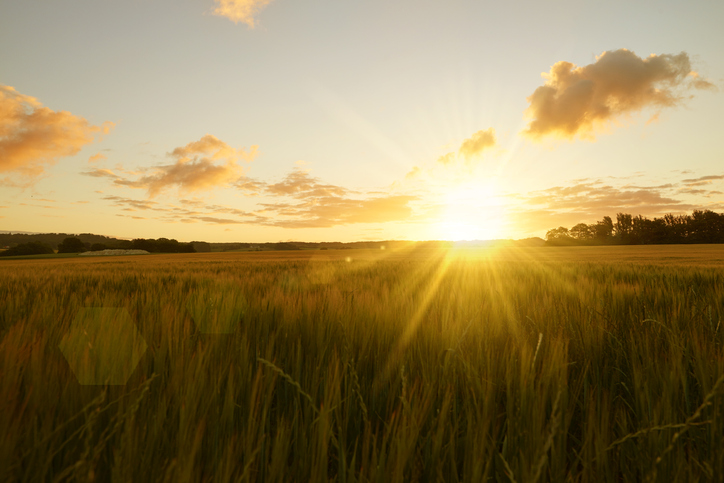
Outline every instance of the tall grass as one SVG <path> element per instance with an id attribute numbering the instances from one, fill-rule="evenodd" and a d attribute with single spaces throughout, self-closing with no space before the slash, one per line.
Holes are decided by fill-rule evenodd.
<path id="1" fill-rule="evenodd" d="M 709 266 L 703 258 L 633 257 L 623 264 L 610 254 L 644 253 L 613 248 L 524 250 L 518 253 L 462 255 L 454 251 L 406 251 L 384 256 L 355 251 L 331 252 L 323 259 L 263 259 L 255 255 L 153 256 L 100 261 L 48 260 L 0 263 L 0 481 L 335 481 L 344 482 L 461 481 L 710 481 L 724 475 L 724 327 L 724 274 L 721 262 Z M 59 347 L 79 312 L 89 307 L 124 307 L 148 345 L 145 353 L 126 385 L 80 385 Z"/>

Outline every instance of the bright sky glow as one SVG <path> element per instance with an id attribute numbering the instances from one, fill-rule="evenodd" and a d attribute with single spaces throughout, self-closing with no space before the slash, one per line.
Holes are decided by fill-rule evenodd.
<path id="1" fill-rule="evenodd" d="M 38 0 L 0 3 L 0 144 L 0 230 L 42 232 L 95 233 L 123 237 L 170 237 L 185 241 L 342 241 L 396 239 L 487 239 L 543 236 L 546 230 L 624 212 L 653 216 L 702 209 L 724 212 L 724 148 L 719 140 L 724 106 L 723 1 L 607 1 L 606 6 L 578 0 L 505 2 L 415 0 L 350 2 L 270 0 L 165 0 L 110 2 L 91 0 Z"/>

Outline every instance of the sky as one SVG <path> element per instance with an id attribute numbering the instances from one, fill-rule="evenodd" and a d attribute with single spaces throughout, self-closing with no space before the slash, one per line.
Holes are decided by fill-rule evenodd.
<path id="1" fill-rule="evenodd" d="M 175 238 L 181 241 L 239 242 L 481 239 L 541 237 L 552 228 L 596 221 L 620 212 L 651 217 L 702 209 L 724 212 L 724 144 L 720 141 L 724 108 L 724 1 L 603 1 L 569 0 L 498 2 L 466 0 L 333 1 L 329 0 L 7 0 L 0 7 L 0 231 L 94 233 L 125 238 Z"/>

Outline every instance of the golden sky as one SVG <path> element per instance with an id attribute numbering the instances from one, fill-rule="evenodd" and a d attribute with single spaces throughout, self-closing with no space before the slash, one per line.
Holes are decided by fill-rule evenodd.
<path id="1" fill-rule="evenodd" d="M 0 10 L 0 130 L 0 231 L 94 233 L 122 237 L 167 237 L 187 241 L 325 241 L 519 238 L 544 235 L 549 228 L 594 221 L 621 211 L 650 217 L 701 209 L 724 211 L 724 149 L 719 141 L 724 108 L 723 3 L 706 1 L 607 2 L 605 7 L 575 0 L 504 2 L 409 0 L 352 2 L 269 0 L 165 0 L 117 2 L 40 0 L 36 2 L 2 2 Z"/>

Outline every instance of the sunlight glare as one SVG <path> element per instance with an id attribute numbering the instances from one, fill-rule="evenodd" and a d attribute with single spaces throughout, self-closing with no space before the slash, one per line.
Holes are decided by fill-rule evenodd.
<path id="1" fill-rule="evenodd" d="M 502 231 L 505 221 L 503 205 L 502 201 L 491 184 L 471 182 L 456 186 L 445 196 L 445 209 L 441 220 L 436 227 L 438 233 L 437 237 L 452 241 L 475 240 L 490 240 L 504 237 Z"/>

